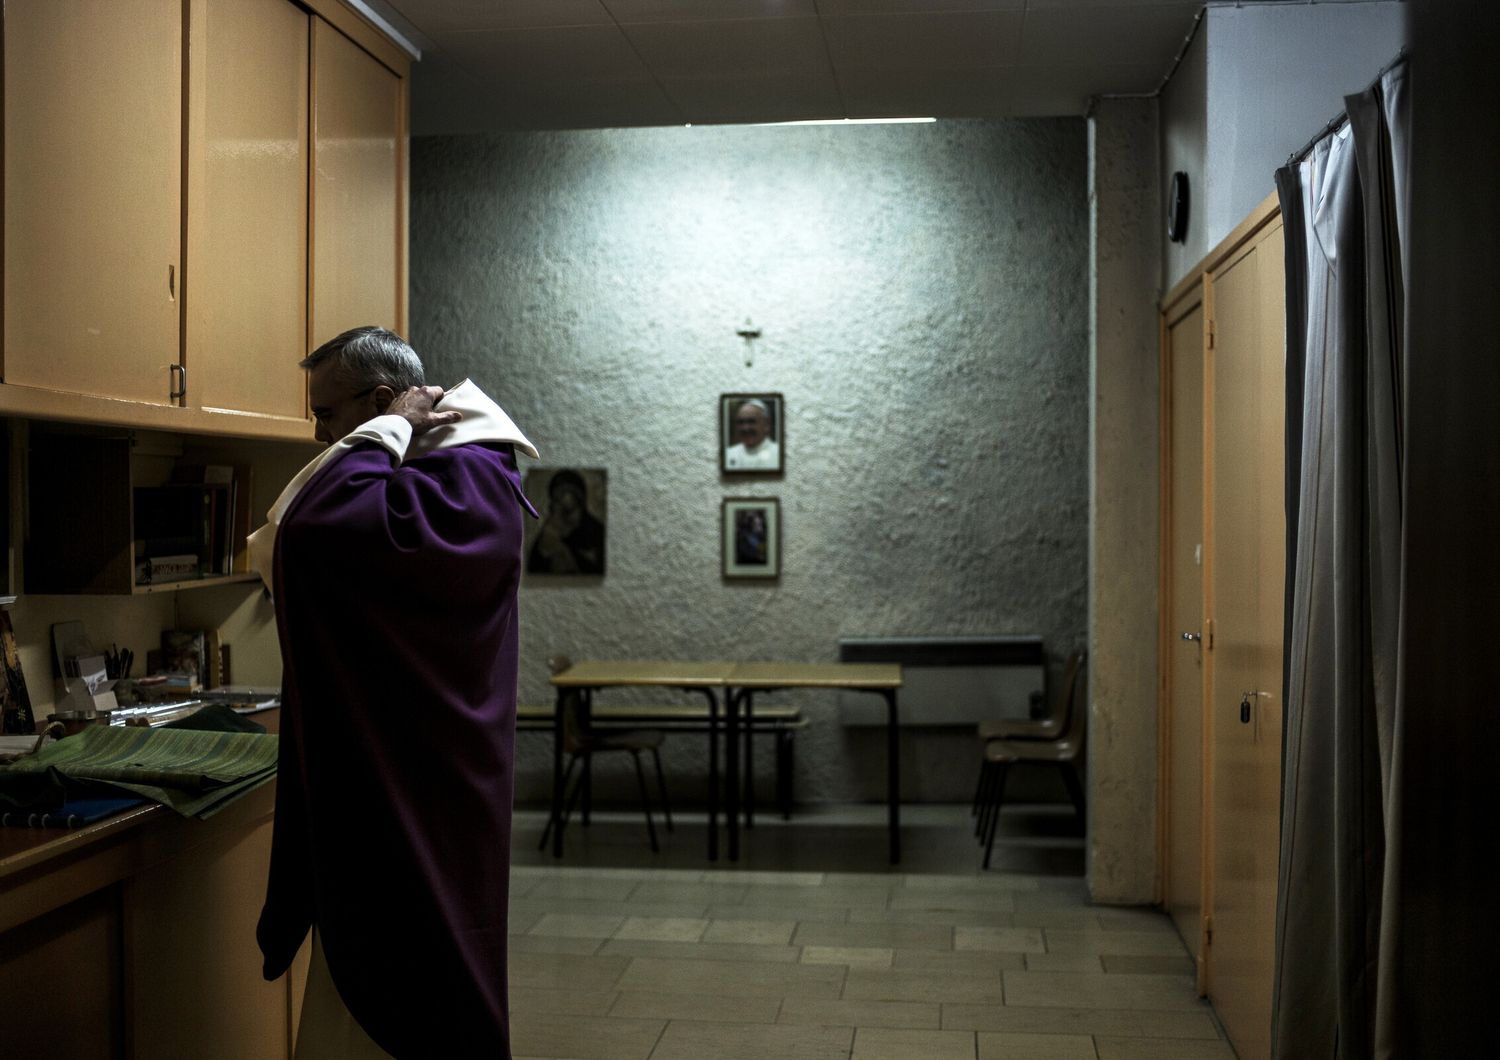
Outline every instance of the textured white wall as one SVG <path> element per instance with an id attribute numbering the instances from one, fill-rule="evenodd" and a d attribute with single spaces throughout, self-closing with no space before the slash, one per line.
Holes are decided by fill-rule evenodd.
<path id="1" fill-rule="evenodd" d="M 1086 133 L 1082 120 L 848 127 L 651 129 L 415 139 L 412 154 L 411 336 L 437 383 L 472 376 L 509 410 L 551 464 L 609 469 L 609 572 L 603 579 L 529 580 L 523 587 L 521 700 L 548 703 L 544 657 L 559 650 L 577 657 L 775 658 L 833 660 L 840 635 L 1040 632 L 1055 660 L 1083 641 L 1085 620 L 1088 407 Z M 880 797 L 884 773 L 880 734 L 840 729 L 831 697 L 806 693 L 800 700 L 816 721 L 798 740 L 798 796 L 809 801 Z M 786 395 L 784 478 L 721 477 L 718 467 L 718 394 L 762 390 Z M 746 494 L 782 498 L 784 575 L 776 585 L 722 582 L 718 547 L 721 498 Z M 913 799 L 967 799 L 977 765 L 971 735 L 924 733 L 907 738 L 905 791 Z M 522 758 L 522 795 L 539 795 L 547 763 L 535 738 Z M 749 315 L 764 331 L 750 367 L 735 329 Z M 680 750 L 682 774 L 702 773 L 701 749 Z"/>

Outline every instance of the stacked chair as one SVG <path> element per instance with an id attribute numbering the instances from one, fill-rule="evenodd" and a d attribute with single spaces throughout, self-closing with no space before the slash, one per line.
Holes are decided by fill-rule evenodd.
<path id="1" fill-rule="evenodd" d="M 981 769 L 974 799 L 975 833 L 985 848 L 983 867 L 989 869 L 1008 770 L 1018 763 L 1048 763 L 1059 768 L 1081 824 L 1085 819 L 1085 801 L 1081 775 L 1087 714 L 1081 694 L 1085 654 L 1079 650 L 1068 658 L 1061 686 L 1047 718 L 1035 720 L 1001 720 L 982 722 L 977 726 L 982 748 Z"/>
<path id="2" fill-rule="evenodd" d="M 563 750 L 569 755 L 564 774 L 563 788 L 566 793 L 565 805 L 560 811 L 555 807 L 541 838 L 538 849 L 545 849 L 553 827 L 563 828 L 581 796 L 581 824 L 587 828 L 589 821 L 592 781 L 592 760 L 597 755 L 614 752 L 627 753 L 633 758 L 651 849 L 659 853 L 659 845 L 652 817 L 651 802 L 640 758 L 641 753 L 649 752 L 653 758 L 666 827 L 669 832 L 673 830 L 665 780 L 659 752 L 665 734 L 659 729 L 624 730 L 596 729 L 591 725 L 586 690 L 563 688 Z M 549 669 L 554 676 L 573 665 L 568 656 L 556 655 L 548 658 Z M 582 767 L 575 781 L 573 774 L 580 762 Z"/>

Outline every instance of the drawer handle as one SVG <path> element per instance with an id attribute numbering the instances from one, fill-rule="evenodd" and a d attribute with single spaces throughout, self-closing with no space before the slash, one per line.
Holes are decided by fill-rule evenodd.
<path id="1" fill-rule="evenodd" d="M 168 366 L 172 381 L 170 385 L 169 399 L 185 398 L 187 390 L 187 374 L 185 366 L 178 364 L 172 364 Z"/>

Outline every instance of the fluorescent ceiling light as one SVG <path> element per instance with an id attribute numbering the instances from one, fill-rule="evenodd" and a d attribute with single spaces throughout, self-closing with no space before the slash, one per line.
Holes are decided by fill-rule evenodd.
<path id="1" fill-rule="evenodd" d="M 842 125 L 897 124 L 932 123 L 936 121 L 936 117 L 890 117 L 886 118 L 837 118 L 758 123 L 752 123 L 759 127 Z"/>

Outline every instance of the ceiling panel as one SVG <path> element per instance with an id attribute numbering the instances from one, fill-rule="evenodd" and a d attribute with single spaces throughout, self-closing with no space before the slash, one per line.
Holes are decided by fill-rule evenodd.
<path id="1" fill-rule="evenodd" d="M 660 78 L 829 74 L 830 69 L 819 21 L 814 18 L 780 18 L 721 22 L 684 22 L 633 24 L 621 27 L 649 69 Z"/>
<path id="2" fill-rule="evenodd" d="M 1193 24 L 1193 10 L 1176 4 L 1156 4 L 1107 7 L 1032 9 L 1026 13 L 1019 64 L 1027 66 L 1107 66 L 1128 62 L 1136 65 L 1159 64 L 1164 74 L 1173 58 L 1177 54 Z"/>
<path id="3" fill-rule="evenodd" d="M 819 12 L 818 0 L 600 0 L 619 23 L 685 21 L 718 21 L 796 17 L 816 17 Z"/>
<path id="4" fill-rule="evenodd" d="M 514 129 L 597 128 L 643 125 L 681 125 L 684 119 L 656 82 L 625 81 L 582 84 L 559 82 L 531 85 L 499 94 L 494 99 L 491 121 L 500 121 L 497 127 Z"/>
<path id="5" fill-rule="evenodd" d="M 824 17 L 857 14 L 926 13 L 964 11 L 984 11 L 999 10 L 1022 11 L 1027 5 L 1027 0 L 818 0 L 818 11 Z"/>
<path id="6" fill-rule="evenodd" d="M 767 122 L 809 120 L 844 117 L 844 110 L 837 86 L 830 75 L 759 78 L 725 78 L 664 80 L 661 85 L 688 122 L 703 124 L 734 122 Z"/>
<path id="7" fill-rule="evenodd" d="M 824 19 L 830 55 L 837 71 L 969 69 L 1015 63 L 1021 39 L 1023 16 L 1020 12 L 999 11 L 959 13 L 834 16 Z"/>
<path id="8" fill-rule="evenodd" d="M 612 24 L 613 20 L 600 0 L 394 0 L 389 5 L 426 36 L 447 31 L 472 31 L 500 29 Z"/>
<path id="9" fill-rule="evenodd" d="M 617 25 L 435 34 L 435 43 L 467 72 L 487 83 L 508 84 L 555 81 L 609 81 L 648 80 L 651 76 Z"/>

